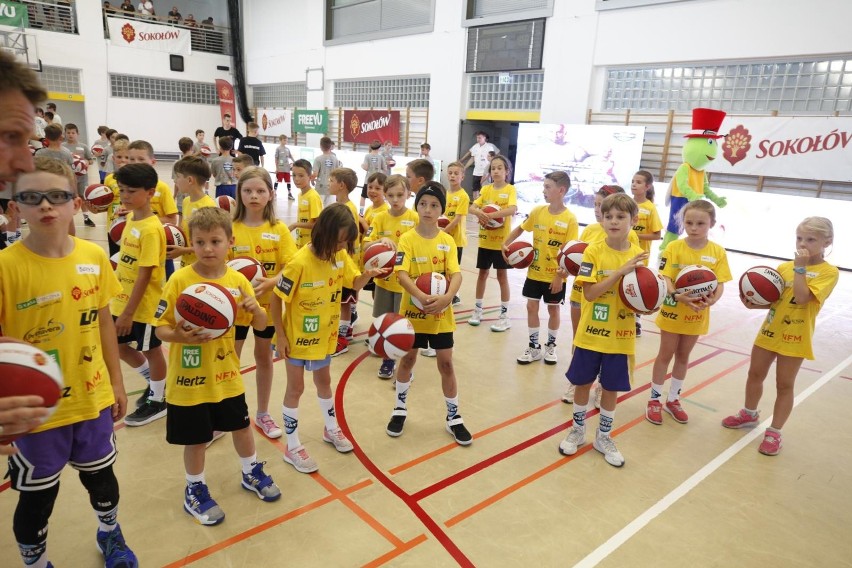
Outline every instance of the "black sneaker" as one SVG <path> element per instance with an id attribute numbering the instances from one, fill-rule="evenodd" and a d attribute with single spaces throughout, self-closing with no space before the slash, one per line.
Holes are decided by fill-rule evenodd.
<path id="1" fill-rule="evenodd" d="M 471 444 L 473 440 L 472 436 L 466 428 L 460 415 L 455 415 L 453 418 L 446 421 L 446 429 L 454 438 L 457 444 L 464 446 Z"/>
<path id="2" fill-rule="evenodd" d="M 293 201 L 295 200 L 295 197 L 291 194 L 293 193 L 288 193 L 288 200 Z"/>
<path id="3" fill-rule="evenodd" d="M 88 216 L 84 216 L 84 225 L 88 227 L 94 228 L 96 225 Z"/>
<path id="4" fill-rule="evenodd" d="M 152 392 L 150 388 L 146 388 L 135 402 L 135 408 L 139 408 L 144 405 L 147 401 Z"/>
<path id="5" fill-rule="evenodd" d="M 637 320 L 635 330 L 635 336 L 637 337 L 641 337 L 642 333 L 642 329 L 641 325 Z"/>
<path id="6" fill-rule="evenodd" d="M 394 408 L 391 418 L 386 429 L 387 434 L 392 437 L 397 437 L 401 436 L 407 415 L 407 410 L 402 408 Z"/>
<path id="7" fill-rule="evenodd" d="M 141 426 L 149 423 L 166 416 L 167 408 L 165 400 L 161 401 L 155 401 L 148 398 L 145 404 L 129 415 L 125 416 L 125 424 L 128 426 Z"/>

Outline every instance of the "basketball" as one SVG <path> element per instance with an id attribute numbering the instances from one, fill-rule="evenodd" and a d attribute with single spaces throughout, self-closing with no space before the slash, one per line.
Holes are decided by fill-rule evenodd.
<path id="1" fill-rule="evenodd" d="M 645 266 L 639 266 L 622 278 L 619 285 L 619 294 L 623 302 L 633 311 L 642 314 L 649 314 L 655 312 L 662 304 L 667 294 L 666 284 L 662 276 L 656 274 Z"/>
<path id="2" fill-rule="evenodd" d="M 578 240 L 572 240 L 565 244 L 560 250 L 557 257 L 557 262 L 560 268 L 564 269 L 574 277 L 578 274 L 583 253 L 589 244 Z"/>
<path id="3" fill-rule="evenodd" d="M 532 244 L 522 241 L 513 241 L 507 248 L 506 257 L 508 264 L 514 268 L 520 269 L 527 268 L 533 261 L 535 257 L 535 252 Z"/>
<path id="4" fill-rule="evenodd" d="M 113 270 L 116 270 L 119 260 L 119 256 L 120 254 L 121 253 L 117 252 L 111 256 L 109 260 Z"/>
<path id="5" fill-rule="evenodd" d="M 221 195 L 216 199 L 218 207 L 219 207 L 228 212 L 232 213 L 236 211 L 236 201 L 229 196 L 225 195 Z"/>
<path id="6" fill-rule="evenodd" d="M 114 195 L 111 189 L 104 185 L 100 184 L 92 184 L 85 188 L 83 197 L 90 209 L 94 212 L 102 212 L 107 210 L 114 200 Z"/>
<path id="7" fill-rule="evenodd" d="M 163 225 L 165 230 L 166 242 L 167 245 L 172 245 L 182 247 L 186 247 L 188 241 L 182 229 L 176 225 L 169 223 L 164 223 Z"/>
<path id="8" fill-rule="evenodd" d="M 394 250 L 389 246 L 383 243 L 379 242 L 367 248 L 364 254 L 364 269 L 373 269 L 380 268 L 393 269 L 395 264 L 396 254 Z"/>
<path id="9" fill-rule="evenodd" d="M 50 409 L 50 413 L 42 421 L 46 421 L 55 410 L 61 397 L 64 385 L 61 371 L 54 359 L 40 349 L 28 344 L 4 341 L 0 346 L 0 397 L 35 395 L 41 396 L 44 401 L 44 406 Z M 8 444 L 25 434 L 23 433 L 0 436 L 0 444 Z M 33 423 L 33 429 L 40 425 Z"/>
<path id="10" fill-rule="evenodd" d="M 253 258 L 244 256 L 234 258 L 226 264 L 230 267 L 244 275 L 249 281 L 252 287 L 255 288 L 262 282 L 262 279 L 267 277 L 266 271 L 260 262 Z"/>
<path id="11" fill-rule="evenodd" d="M 415 285 L 422 291 L 428 295 L 441 295 L 445 294 L 448 286 L 448 281 L 444 275 L 436 272 L 430 272 L 419 275 L 415 281 Z M 412 296 L 411 301 L 418 309 L 423 310 L 423 306 L 418 299 Z"/>
<path id="12" fill-rule="evenodd" d="M 691 297 L 708 296 L 714 293 L 718 285 L 717 279 L 713 271 L 706 267 L 701 265 L 691 265 L 683 268 L 677 275 L 674 284 L 676 289 L 676 293 L 681 294 L 686 293 Z"/>
<path id="13" fill-rule="evenodd" d="M 226 289 L 218 284 L 206 282 L 191 285 L 181 292 L 177 299 L 174 312 L 176 321 L 185 321 L 184 329 L 188 330 L 196 328 L 207 330 L 209 338 L 216 338 L 225 334 L 234 324 L 237 307 L 233 295 Z"/>
<path id="14" fill-rule="evenodd" d="M 442 215 L 438 218 L 438 222 L 437 223 L 439 228 L 443 229 L 447 227 L 450 223 L 450 219 Z"/>
<path id="15" fill-rule="evenodd" d="M 370 352 L 384 359 L 390 359 L 397 360 L 403 357 L 408 351 L 412 349 L 415 337 L 412 325 L 405 317 L 395 313 L 386 313 L 375 318 L 368 331 L 368 343 Z"/>
<path id="16" fill-rule="evenodd" d="M 100 144 L 96 144 L 98 143 L 92 145 L 91 150 L 92 154 L 99 157 L 103 155 L 104 151 L 104 147 Z"/>
<path id="17" fill-rule="evenodd" d="M 109 228 L 108 233 L 109 238 L 115 243 L 119 243 L 120 244 L 123 232 L 125 228 L 126 224 L 126 220 L 123 216 L 121 217 L 117 217 L 112 223 Z"/>
<path id="18" fill-rule="evenodd" d="M 204 157 L 208 157 L 212 154 L 212 150 L 207 144 L 201 146 L 199 151 L 200 155 Z"/>
<path id="19" fill-rule="evenodd" d="M 739 285 L 740 295 L 744 297 L 754 304 L 761 305 L 769 305 L 780 299 L 785 287 L 785 283 L 783 277 L 773 268 L 766 266 L 757 266 L 747 270 L 741 277 L 739 281 Z"/>
<path id="20" fill-rule="evenodd" d="M 502 227 L 504 224 L 504 218 L 498 219 L 492 219 L 487 222 L 485 226 L 486 229 L 496 229 Z M 488 204 L 481 208 L 482 212 L 486 214 L 490 214 L 501 210 L 499 206 L 492 204 Z"/>
<path id="21" fill-rule="evenodd" d="M 88 162 L 84 159 L 77 155 L 74 155 L 72 169 L 77 176 L 81 177 L 87 174 L 88 168 Z"/>

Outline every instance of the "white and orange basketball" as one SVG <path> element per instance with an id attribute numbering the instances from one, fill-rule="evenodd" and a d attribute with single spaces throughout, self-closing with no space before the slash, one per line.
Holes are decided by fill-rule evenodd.
<path id="1" fill-rule="evenodd" d="M 667 294 L 667 289 L 664 278 L 643 266 L 638 266 L 634 270 L 623 276 L 619 284 L 619 294 L 623 302 L 633 311 L 642 314 L 651 314 L 660 308 Z"/>
<path id="2" fill-rule="evenodd" d="M 678 294 L 686 293 L 691 297 L 708 296 L 712 295 L 715 291 L 718 285 L 718 281 L 714 272 L 707 267 L 700 265 L 689 265 L 680 270 L 675 279 L 674 285 Z"/>
<path id="3" fill-rule="evenodd" d="M 507 248 L 506 258 L 509 265 L 514 268 L 520 269 L 527 268 L 533 261 L 535 257 L 535 252 L 532 244 L 524 241 L 513 241 Z"/>
<path id="4" fill-rule="evenodd" d="M 88 161 L 81 157 L 77 155 L 73 155 L 72 169 L 77 176 L 81 177 L 86 175 L 88 171 Z"/>
<path id="5" fill-rule="evenodd" d="M 122 216 L 114 219 L 108 230 L 108 235 L 111 240 L 115 243 L 120 244 L 121 242 L 122 235 L 126 226 L 126 220 L 124 216 Z"/>
<path id="6" fill-rule="evenodd" d="M 419 275 L 415 281 L 415 285 L 423 292 L 428 295 L 442 295 L 446 293 L 448 285 L 448 281 L 444 275 L 436 272 L 430 272 Z M 412 296 L 411 301 L 418 309 L 423 310 L 423 306 L 418 299 Z"/>
<path id="7" fill-rule="evenodd" d="M 253 258 L 245 256 L 239 256 L 228 262 L 228 266 L 238 271 L 248 279 L 252 287 L 255 288 L 262 283 L 262 279 L 266 278 L 267 274 L 261 262 Z"/>
<path id="8" fill-rule="evenodd" d="M 114 201 L 114 195 L 112 190 L 108 187 L 102 184 L 90 184 L 84 191 L 83 197 L 92 212 L 105 212 Z"/>
<path id="9" fill-rule="evenodd" d="M 378 269 L 380 268 L 391 269 L 395 266 L 396 253 L 393 248 L 381 242 L 377 242 L 365 250 L 364 257 L 364 269 Z"/>
<path id="10" fill-rule="evenodd" d="M 741 277 L 739 281 L 739 285 L 740 295 L 744 297 L 754 304 L 761 305 L 769 305 L 780 299 L 785 287 L 785 283 L 783 277 L 774 269 L 768 266 L 757 266 L 747 270 Z"/>
<path id="11" fill-rule="evenodd" d="M 375 318 L 368 331 L 368 343 L 370 352 L 384 359 L 390 359 L 397 360 L 403 357 L 408 351 L 412 349 L 415 337 L 412 325 L 405 317 L 395 313 L 386 313 Z"/>
<path id="12" fill-rule="evenodd" d="M 32 345 L 6 340 L 0 343 L 0 398 L 4 397 L 34 395 L 41 396 L 50 413 L 40 422 L 31 426 L 34 429 L 49 418 L 57 408 L 64 386 L 62 374 L 58 365 L 50 355 Z M 21 433 L 0 436 L 0 444 L 8 444 L 25 434 Z"/>
<path id="13" fill-rule="evenodd" d="M 220 195 L 216 200 L 218 207 L 219 207 L 228 212 L 233 214 L 236 210 L 236 201 L 232 197 L 225 195 Z"/>
<path id="14" fill-rule="evenodd" d="M 185 329 L 201 328 L 207 331 L 208 338 L 216 338 L 225 334 L 234 324 L 237 308 L 233 295 L 225 288 L 215 283 L 206 282 L 191 285 L 181 292 L 177 299 L 174 311 L 174 316 L 177 322 L 183 321 Z"/>
<path id="15" fill-rule="evenodd" d="M 566 243 L 560 250 L 557 257 L 557 262 L 560 267 L 567 271 L 571 275 L 575 277 L 578 273 L 584 250 L 588 247 L 588 243 L 577 240 L 573 240 Z"/>
<path id="16" fill-rule="evenodd" d="M 167 245 L 172 245 L 182 247 L 186 247 L 188 242 L 186 236 L 181 228 L 176 225 L 169 223 L 164 223 L 164 227 Z"/>
<path id="17" fill-rule="evenodd" d="M 498 219 L 491 219 L 486 223 L 485 228 L 488 229 L 496 229 L 502 227 L 504 224 L 504 218 L 500 218 Z M 494 213 L 500 211 L 500 207 L 496 205 L 492 204 L 488 204 L 481 208 L 483 213 L 488 214 Z"/>

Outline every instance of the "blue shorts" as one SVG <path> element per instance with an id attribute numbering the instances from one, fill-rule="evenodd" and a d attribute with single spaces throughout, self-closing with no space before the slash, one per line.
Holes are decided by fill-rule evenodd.
<path id="1" fill-rule="evenodd" d="M 286 359 L 287 363 L 299 367 L 303 367 L 307 371 L 316 371 L 329 366 L 331 362 L 331 356 L 327 356 L 321 360 L 309 360 L 290 358 Z"/>
<path id="2" fill-rule="evenodd" d="M 565 377 L 574 385 L 586 385 L 591 383 L 599 376 L 602 387 L 609 391 L 626 392 L 631 390 L 632 374 L 634 363 L 634 355 L 601 353 L 575 346 L 571 362 Z"/>
<path id="3" fill-rule="evenodd" d="M 679 235 L 682 231 L 681 221 L 678 214 L 680 211 L 689 201 L 686 197 L 678 197 L 672 196 L 670 200 L 670 205 L 669 222 L 666 229 L 669 232 Z"/>
<path id="4" fill-rule="evenodd" d="M 231 196 L 229 197 L 236 199 L 236 184 L 231 184 L 229 185 L 217 185 L 215 189 L 215 197 L 217 198 L 223 195 Z"/>
<path id="5" fill-rule="evenodd" d="M 111 407 L 106 407 L 96 418 L 24 436 L 12 443 L 20 451 L 9 458 L 9 475 L 12 487 L 19 491 L 40 491 L 54 486 L 59 483 L 60 474 L 67 463 L 79 471 L 95 472 L 110 466 L 114 463 L 117 455 L 115 444 Z"/>

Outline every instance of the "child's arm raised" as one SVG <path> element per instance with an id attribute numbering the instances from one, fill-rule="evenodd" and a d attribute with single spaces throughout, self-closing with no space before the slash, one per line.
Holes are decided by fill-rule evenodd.
<path id="1" fill-rule="evenodd" d="M 104 361 L 106 365 L 114 395 L 115 401 L 111 410 L 113 422 L 117 422 L 125 416 L 127 408 L 127 397 L 123 381 L 123 376 L 121 370 L 116 331 L 108 305 L 107 306 L 98 310 L 99 330 Z"/>
<path id="2" fill-rule="evenodd" d="M 598 282 L 583 282 L 583 291 L 586 301 L 593 301 L 617 284 L 621 277 L 640 266 L 644 266 L 643 261 L 649 256 L 648 253 L 642 253 L 632 258 L 621 267 L 607 276 L 602 280 Z"/>
<path id="3" fill-rule="evenodd" d="M 383 277 L 389 275 L 393 270 L 389 268 L 370 268 L 372 269 L 367 269 L 359 276 L 353 279 L 353 289 L 358 290 L 362 289 L 372 278 Z"/>

